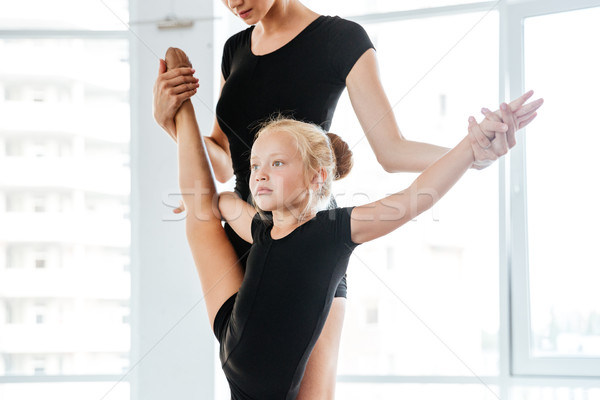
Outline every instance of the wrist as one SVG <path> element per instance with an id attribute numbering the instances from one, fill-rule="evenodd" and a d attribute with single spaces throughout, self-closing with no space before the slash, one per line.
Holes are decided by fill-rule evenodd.
<path id="1" fill-rule="evenodd" d="M 462 139 L 462 141 L 456 147 L 461 149 L 461 153 L 463 153 L 470 163 L 472 168 L 476 161 L 475 155 L 472 144 L 471 139 L 469 135 Z"/>

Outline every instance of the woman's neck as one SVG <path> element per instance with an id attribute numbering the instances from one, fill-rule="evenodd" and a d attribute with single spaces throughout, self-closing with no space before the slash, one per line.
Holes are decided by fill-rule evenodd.
<path id="1" fill-rule="evenodd" d="M 280 0 L 275 2 L 269 11 L 256 25 L 256 27 L 262 35 L 267 36 L 276 35 L 282 31 L 293 30 L 298 26 L 306 26 L 308 21 L 312 20 L 319 15 L 310 10 L 297 0 Z"/>

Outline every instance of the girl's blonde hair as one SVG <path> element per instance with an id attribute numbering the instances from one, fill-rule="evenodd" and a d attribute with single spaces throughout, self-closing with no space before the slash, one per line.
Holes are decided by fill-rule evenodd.
<path id="1" fill-rule="evenodd" d="M 326 177 L 320 189 L 315 192 L 309 191 L 309 201 L 298 219 L 303 220 L 313 207 L 321 205 L 330 199 L 332 182 L 343 178 L 348 175 L 353 165 L 352 152 L 347 143 L 335 134 L 326 132 L 317 125 L 283 117 L 277 116 L 263 124 L 255 136 L 255 140 L 264 132 L 275 130 L 287 132 L 295 138 L 304 166 L 304 175 L 307 185 L 310 177 L 324 169 L 326 173 Z"/>

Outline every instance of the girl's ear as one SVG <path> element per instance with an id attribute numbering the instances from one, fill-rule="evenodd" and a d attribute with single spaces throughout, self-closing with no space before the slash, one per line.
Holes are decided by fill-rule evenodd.
<path id="1" fill-rule="evenodd" d="M 322 168 L 316 173 L 315 173 L 311 181 L 311 187 L 312 185 L 314 190 L 320 190 L 324 183 L 327 177 L 327 173 L 325 169 L 326 168 Z"/>

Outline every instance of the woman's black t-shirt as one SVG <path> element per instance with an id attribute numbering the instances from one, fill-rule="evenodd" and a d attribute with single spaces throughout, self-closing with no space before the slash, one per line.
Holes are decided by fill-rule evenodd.
<path id="1" fill-rule="evenodd" d="M 325 130 L 329 130 L 338 99 L 345 87 L 346 77 L 358 59 L 369 49 L 374 47 L 365 30 L 358 24 L 338 17 L 320 16 L 283 47 L 265 55 L 257 56 L 251 52 L 251 37 L 254 25 L 228 39 L 224 47 L 222 62 L 222 73 L 225 81 L 216 110 L 218 123 L 228 138 L 236 181 L 236 190 L 243 200 L 249 201 L 249 156 L 254 137 L 261 124 L 277 113 L 302 121 L 318 124 Z"/>

